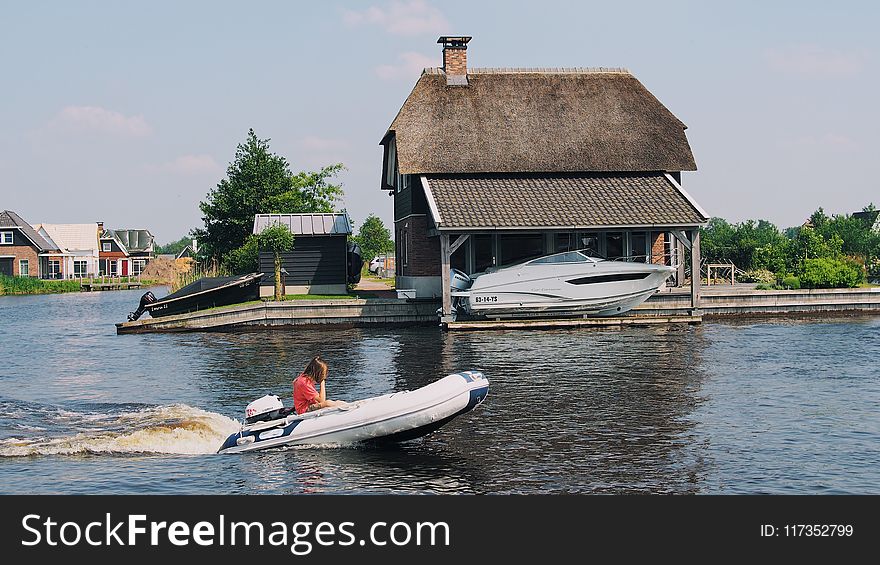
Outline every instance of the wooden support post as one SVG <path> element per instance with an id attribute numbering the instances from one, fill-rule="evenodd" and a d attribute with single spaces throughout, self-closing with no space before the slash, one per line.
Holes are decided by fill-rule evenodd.
<path id="1" fill-rule="evenodd" d="M 676 286 L 680 287 L 684 285 L 685 275 L 685 247 L 683 243 L 676 239 L 676 254 L 675 258 L 677 262 L 676 282 Z"/>
<path id="2" fill-rule="evenodd" d="M 441 232 L 440 236 L 441 272 L 442 298 L 442 311 L 441 322 L 446 322 L 451 321 L 452 308 L 451 303 L 450 256 L 450 246 L 449 235 Z"/>
<path id="3" fill-rule="evenodd" d="M 696 311 L 699 309 L 701 277 L 700 272 L 700 233 L 698 228 L 689 232 L 691 247 L 691 302 L 692 310 Z"/>

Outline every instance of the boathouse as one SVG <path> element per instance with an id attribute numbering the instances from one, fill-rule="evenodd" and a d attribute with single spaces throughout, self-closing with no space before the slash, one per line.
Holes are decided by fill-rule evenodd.
<path id="1" fill-rule="evenodd" d="M 383 152 L 381 188 L 393 195 L 397 289 L 414 289 L 417 298 L 441 298 L 444 316 L 451 314 L 450 267 L 472 274 L 558 251 L 588 248 L 607 257 L 678 265 L 677 282 L 682 285 L 686 277 L 684 257 L 689 255 L 691 271 L 699 273 L 699 228 L 708 222 L 708 215 L 682 187 L 682 171 L 696 171 L 695 160 L 685 134 L 686 126 L 627 70 L 612 68 L 469 68 L 467 62 L 468 37 L 439 37 L 443 50 L 443 67 L 425 69 L 380 142 Z M 691 288 L 691 305 L 696 311 L 699 301 L 699 276 Z"/>
<path id="2" fill-rule="evenodd" d="M 293 250 L 282 254 L 283 279 L 286 294 L 346 294 L 348 281 L 348 236 L 353 232 L 347 213 L 306 213 L 302 214 L 256 214 L 254 221 L 253 233 L 258 234 L 271 225 L 278 223 L 287 226 L 295 238 Z M 260 289 L 260 297 L 272 296 L 274 292 L 274 258 L 271 252 L 261 250 L 259 254 L 259 270 L 264 274 Z"/>

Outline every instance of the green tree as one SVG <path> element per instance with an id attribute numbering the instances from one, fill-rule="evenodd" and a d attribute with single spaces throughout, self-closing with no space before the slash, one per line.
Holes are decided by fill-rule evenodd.
<path id="1" fill-rule="evenodd" d="M 375 256 L 381 254 L 390 253 L 394 251 L 394 243 L 392 239 L 390 230 L 386 227 L 381 219 L 374 214 L 370 214 L 364 221 L 359 230 L 356 240 L 361 249 L 362 255 L 366 261 L 370 261 Z"/>
<path id="2" fill-rule="evenodd" d="M 256 236 L 260 249 L 269 251 L 273 254 L 274 264 L 274 287 L 275 285 L 274 298 L 277 302 L 283 300 L 281 273 L 282 261 L 281 254 L 293 248 L 294 242 L 294 236 L 290 231 L 287 226 L 279 223 L 275 223 L 263 230 L 260 234 Z"/>
<path id="3" fill-rule="evenodd" d="M 245 142 L 238 145 L 234 160 L 229 164 L 226 175 L 200 204 L 204 227 L 192 231 L 192 235 L 199 241 L 200 251 L 207 256 L 220 259 L 228 263 L 227 255 L 233 251 L 245 246 L 253 228 L 254 216 L 259 213 L 294 213 L 329 212 L 342 194 L 341 185 L 330 182 L 344 167 L 340 164 L 331 165 L 316 172 L 303 172 L 293 175 L 286 159 L 271 152 L 268 139 L 260 140 L 250 128 Z"/>
<path id="4" fill-rule="evenodd" d="M 185 236 L 177 240 L 164 245 L 159 245 L 155 247 L 155 252 L 157 255 L 162 254 L 171 254 L 176 255 L 182 251 L 187 246 L 192 244 L 192 238 L 188 236 Z"/>
<path id="5" fill-rule="evenodd" d="M 256 235 L 250 235 L 245 241 L 243 245 L 231 251 L 224 256 L 222 264 L 234 274 L 240 274 L 253 273 L 259 270 L 259 244 Z"/>

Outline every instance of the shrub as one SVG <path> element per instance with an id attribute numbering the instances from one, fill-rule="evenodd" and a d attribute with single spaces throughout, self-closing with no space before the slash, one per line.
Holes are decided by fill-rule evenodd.
<path id="1" fill-rule="evenodd" d="M 865 279 L 864 269 L 859 265 L 851 261 L 843 259 L 817 258 L 804 260 L 799 278 L 801 285 L 807 288 L 850 288 L 859 286 Z"/>
<path id="2" fill-rule="evenodd" d="M 799 278 L 795 276 L 786 276 L 782 281 L 782 287 L 786 289 L 796 290 L 801 288 L 801 286 Z"/>
<path id="3" fill-rule="evenodd" d="M 773 283 L 776 281 L 776 277 L 773 272 L 766 269 L 754 269 L 743 272 L 737 279 L 742 282 Z"/>

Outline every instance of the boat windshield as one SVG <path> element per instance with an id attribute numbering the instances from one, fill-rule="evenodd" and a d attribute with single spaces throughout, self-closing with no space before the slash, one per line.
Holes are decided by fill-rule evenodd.
<path id="1" fill-rule="evenodd" d="M 539 258 L 528 263 L 531 265 L 541 265 L 567 263 L 585 263 L 595 261 L 579 251 L 570 251 L 568 252 L 559 253 Z"/>

